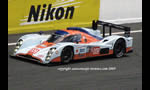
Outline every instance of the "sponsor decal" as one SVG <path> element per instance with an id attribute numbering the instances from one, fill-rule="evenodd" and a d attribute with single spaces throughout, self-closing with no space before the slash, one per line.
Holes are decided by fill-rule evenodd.
<path id="1" fill-rule="evenodd" d="M 83 59 L 86 55 L 86 47 L 79 47 L 79 52 L 78 56 L 81 58 L 82 57 Z"/>
<path id="2" fill-rule="evenodd" d="M 76 52 L 77 53 L 80 51 L 77 49 Z"/>
<path id="3" fill-rule="evenodd" d="M 46 5 L 48 4 L 44 4 L 42 5 L 38 5 L 36 10 L 36 6 L 34 5 L 31 6 L 27 22 L 31 22 L 32 18 L 34 22 L 41 21 L 45 21 L 43 20 L 47 21 L 50 20 L 54 20 L 54 18 L 57 20 L 59 20 L 63 18 L 64 16 L 64 19 L 72 19 L 74 14 L 74 10 L 75 10 L 74 6 L 67 7 L 66 10 L 66 12 L 64 8 L 65 7 L 52 8 L 52 4 Z"/>
<path id="4" fill-rule="evenodd" d="M 86 54 L 80 54 L 77 56 L 82 57 L 86 56 L 84 55 Z"/>
<path id="5" fill-rule="evenodd" d="M 80 53 L 85 53 L 85 49 L 80 49 Z"/>
<path id="6" fill-rule="evenodd" d="M 21 25 L 28 25 L 37 24 L 44 23 L 52 21 L 55 21 L 63 19 L 73 19 L 73 18 L 75 11 L 76 8 L 81 7 L 76 5 L 82 3 L 81 1 L 79 2 L 75 2 L 75 0 L 65 0 L 67 1 L 61 0 L 56 0 L 56 2 L 54 3 L 51 2 L 47 4 L 32 5 L 30 6 L 28 16 L 24 16 L 27 18 L 25 19 L 21 19 L 21 21 L 27 21 L 20 24 Z"/>
<path id="7" fill-rule="evenodd" d="M 56 50 L 56 52 L 54 53 L 58 54 L 60 52 Z"/>
<path id="8" fill-rule="evenodd" d="M 42 58 L 45 56 L 43 55 L 39 55 L 36 57 Z"/>
<path id="9" fill-rule="evenodd" d="M 40 49 L 34 48 L 32 48 L 28 53 L 36 54 L 39 50 Z"/>
<path id="10" fill-rule="evenodd" d="M 79 52 L 80 53 L 86 53 L 86 47 L 80 47 Z"/>
<path id="11" fill-rule="evenodd" d="M 95 55 L 99 54 L 100 50 L 100 47 L 91 47 L 90 52 L 94 55 Z"/>

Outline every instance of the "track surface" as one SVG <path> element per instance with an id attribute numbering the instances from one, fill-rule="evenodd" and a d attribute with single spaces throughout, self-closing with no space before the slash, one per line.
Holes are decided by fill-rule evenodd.
<path id="1" fill-rule="evenodd" d="M 9 55 L 12 51 L 14 46 L 8 46 L 8 90 L 142 90 L 142 33 L 140 32 L 138 33 L 134 33 L 130 35 L 134 37 L 134 42 L 133 46 L 134 48 L 134 52 L 129 54 L 124 57 L 120 58 L 113 58 L 110 56 L 92 58 L 71 62 L 70 64 L 66 65 L 53 64 L 48 66 L 41 65 L 34 62 L 22 59 L 12 58 L 9 57 Z M 101 70 L 85 71 L 83 70 L 79 71 L 75 70 L 63 71 L 58 70 L 58 69 L 63 68 L 106 68 L 108 67 L 114 67 L 117 69 L 113 70 Z M 137 23 L 135 24 L 126 24 L 126 26 L 130 26 L 133 30 L 140 30 L 142 29 L 142 25 L 141 23 Z M 18 35 L 9 35 L 8 38 L 8 43 L 11 43 L 16 41 L 22 34 Z"/>

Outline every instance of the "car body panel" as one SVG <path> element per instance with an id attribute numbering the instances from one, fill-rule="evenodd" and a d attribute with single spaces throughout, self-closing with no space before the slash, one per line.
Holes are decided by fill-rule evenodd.
<path id="1" fill-rule="evenodd" d="M 84 28 L 77 28 L 77 31 L 74 27 L 75 30 L 71 30 L 71 27 L 68 31 L 67 29 L 56 31 L 55 34 L 59 34 L 66 35 L 62 38 L 68 37 L 70 35 L 75 35 L 80 34 L 81 36 L 81 40 L 78 42 L 57 42 L 59 43 L 49 42 L 47 41 L 51 35 L 47 35 L 43 34 L 44 35 L 35 34 L 31 34 L 25 35 L 19 38 L 19 40 L 23 40 L 23 42 L 21 46 L 18 50 L 17 52 L 13 53 L 13 56 L 25 58 L 36 61 L 40 63 L 45 64 L 52 62 L 61 62 L 61 53 L 64 48 L 69 46 L 73 48 L 74 55 L 73 59 L 76 60 L 84 58 L 100 56 L 109 55 L 113 54 L 113 50 L 115 42 L 120 38 L 124 39 L 126 44 L 126 52 L 128 52 L 134 48 L 132 48 L 133 38 L 131 37 L 127 37 L 116 35 L 108 36 L 104 38 L 102 37 L 100 32 L 99 30 L 95 30 Z M 46 58 L 50 49 L 52 49 L 55 48 L 50 57 L 50 59 L 46 60 Z"/>

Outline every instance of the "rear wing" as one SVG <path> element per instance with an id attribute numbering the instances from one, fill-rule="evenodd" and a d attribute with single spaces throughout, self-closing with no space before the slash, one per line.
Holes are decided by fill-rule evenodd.
<path id="1" fill-rule="evenodd" d="M 109 27 L 109 34 L 111 37 L 112 33 L 112 28 L 118 29 L 119 30 L 123 30 L 125 32 L 124 35 L 126 37 L 130 37 L 130 29 L 131 31 L 130 27 L 128 27 L 120 25 L 115 24 L 102 21 L 96 20 L 98 21 L 93 20 L 92 25 L 93 30 L 97 30 L 98 25 L 101 25 L 103 29 L 103 37 L 105 37 L 105 27 Z"/>

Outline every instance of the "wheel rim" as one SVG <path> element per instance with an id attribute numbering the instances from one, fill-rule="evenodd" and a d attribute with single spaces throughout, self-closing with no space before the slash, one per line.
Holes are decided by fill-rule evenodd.
<path id="1" fill-rule="evenodd" d="M 123 44 L 120 43 L 116 46 L 118 47 L 116 51 L 118 53 L 124 52 L 123 51 Z"/>
<path id="2" fill-rule="evenodd" d="M 125 51 L 125 42 L 123 40 L 119 40 L 116 45 L 115 48 L 115 53 L 116 57 L 120 57 L 124 55 Z"/>
<path id="3" fill-rule="evenodd" d="M 69 48 L 65 48 L 62 53 L 61 58 L 62 58 L 62 62 L 67 63 L 71 60 L 72 60 L 73 54 L 72 50 Z"/>

